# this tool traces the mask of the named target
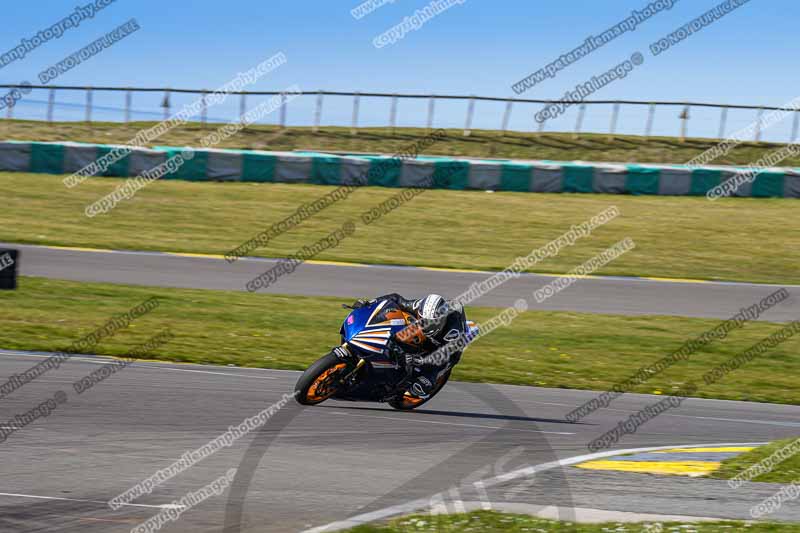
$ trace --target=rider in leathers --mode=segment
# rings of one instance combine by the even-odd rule
[[[433,358],[425,356],[433,353],[439,348],[469,333],[465,314],[461,305],[455,302],[449,302],[439,295],[432,294],[420,299],[407,299],[396,293],[392,293],[374,299],[370,303],[388,300],[389,304],[417,318],[417,324],[425,335],[425,339],[421,346],[411,346],[395,337],[405,338],[399,333],[387,343],[388,350],[396,359],[404,364],[409,377],[408,393],[422,399],[427,399],[433,390],[438,379],[448,365],[457,363],[461,355],[461,351],[456,351],[446,358]]]

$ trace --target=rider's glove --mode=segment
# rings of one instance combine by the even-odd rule
[[[406,353],[405,358],[406,368],[411,368],[420,366],[423,364],[423,360],[421,356],[417,354]]]
[[[420,367],[423,363],[423,359],[420,353],[407,352],[397,343],[393,340],[390,340],[387,346],[390,346],[390,352],[396,359],[398,363],[405,366],[406,369],[410,371],[415,367]]]
[[[396,362],[401,363],[405,362],[405,352],[400,346],[394,339],[389,339],[386,344],[386,348],[387,352]]]
[[[416,366],[419,366],[419,356],[412,353],[408,353],[393,339],[389,339],[386,346],[388,354],[392,357],[397,364],[409,372]]]

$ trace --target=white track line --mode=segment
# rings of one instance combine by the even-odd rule
[[[78,499],[59,497],[41,496],[16,493],[8,493],[0,492],[0,496],[14,497],[34,499],[80,502],[85,503],[97,503],[107,507],[108,501],[103,501],[82,499]],[[184,506],[173,504],[153,505],[124,503],[123,506],[165,509],[172,509],[181,508]]]
[[[626,454],[639,453],[679,448],[717,447],[730,446],[758,446],[766,443],[717,443],[711,444],[677,445],[616,450],[578,456],[519,469],[508,473],[474,482],[473,485],[479,485],[484,489],[522,477],[528,477],[537,473],[562,467],[602,458]],[[430,497],[423,498],[352,517],[344,520],[305,530],[301,533],[327,533],[356,527],[367,523],[413,512],[430,506],[431,500],[438,495],[431,495]],[[445,495],[449,488],[438,494]]]

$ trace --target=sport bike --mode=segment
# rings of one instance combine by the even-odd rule
[[[353,401],[385,402],[398,410],[410,410],[424,404],[440,391],[448,381],[453,367],[459,360],[453,356],[439,373],[434,388],[428,398],[420,398],[406,393],[410,378],[404,363],[397,361],[390,355],[387,345],[390,338],[410,347],[421,346],[426,339],[414,316],[392,306],[386,299],[359,307],[342,306],[351,310],[340,328],[341,345],[315,362],[302,375],[295,386],[295,397],[302,405],[316,405],[330,398]],[[466,321],[466,339],[473,340],[479,331],[474,322]]]

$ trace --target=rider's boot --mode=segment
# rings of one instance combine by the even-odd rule
[[[412,396],[426,400],[431,397],[431,392],[433,392],[433,382],[425,376],[418,376],[408,389],[408,393]]]
[[[411,384],[405,392],[405,396],[415,397],[424,400],[429,398],[434,388],[434,382],[430,377],[424,374],[420,368],[414,368],[414,375],[411,379]]]

